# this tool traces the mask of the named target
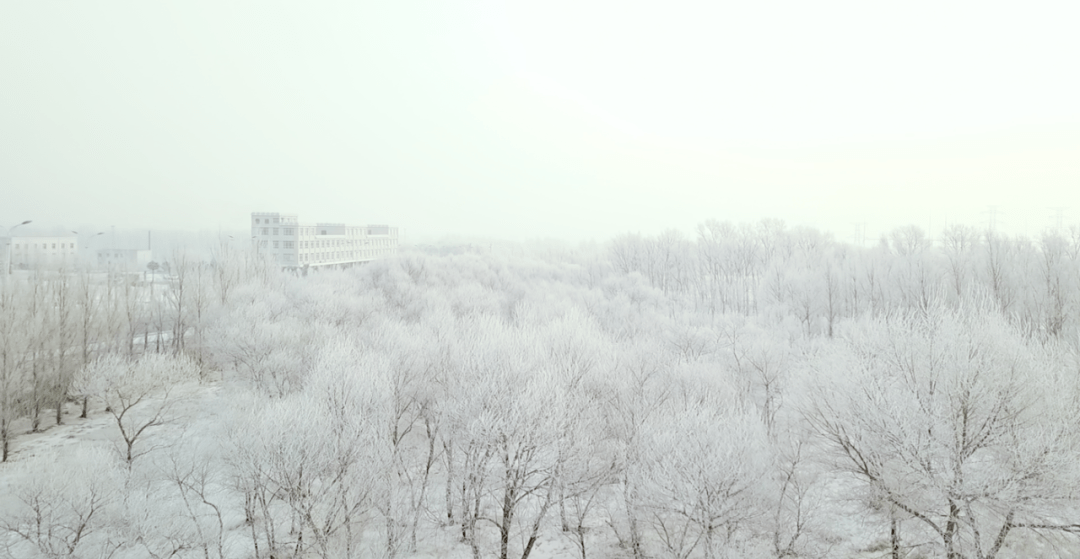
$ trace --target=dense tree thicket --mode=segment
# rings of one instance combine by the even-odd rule
[[[8,277],[0,290],[0,430],[12,493],[0,506],[0,551],[16,557],[408,557],[416,554],[516,558],[573,554],[580,557],[914,557],[975,558],[1067,556],[1080,549],[1071,538],[1080,531],[1080,434],[1080,229],[1031,240],[955,226],[933,241],[916,228],[897,229],[871,249],[840,244],[817,232],[768,221],[753,225],[702,223],[694,240],[671,231],[654,237],[623,235],[602,248],[503,246],[438,255],[416,252],[357,268],[300,275],[275,271],[247,254],[220,249],[211,263],[176,253],[167,285],[149,286],[119,275],[53,272]],[[115,450],[87,444],[76,456],[21,458],[8,450],[15,424],[37,431],[48,409],[62,423],[65,402],[106,411],[115,427]],[[227,393],[212,422],[176,415],[177,395],[196,383]],[[89,465],[56,482],[57,470],[77,458]]]

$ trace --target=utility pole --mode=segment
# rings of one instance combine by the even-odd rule
[[[8,277],[12,274],[12,246],[13,240],[12,233],[17,227],[31,223],[31,220],[26,220],[9,228],[7,235],[7,254],[8,260],[6,268]]]

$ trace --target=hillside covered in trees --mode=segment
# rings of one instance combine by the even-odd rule
[[[754,224],[703,223],[694,237],[624,235],[599,248],[536,243],[409,253],[362,267],[305,274],[281,272],[250,254],[219,248],[208,262],[175,251],[167,284],[148,285],[126,276],[82,271],[16,273],[0,282],[0,557],[192,557],[221,559],[302,557],[861,558],[963,558],[1074,557],[1080,545],[1080,228],[1029,239],[955,225],[933,240],[914,227],[895,230],[871,248],[844,245],[819,232],[770,221]],[[21,443],[44,430],[59,433],[94,420],[106,434],[31,453]]]

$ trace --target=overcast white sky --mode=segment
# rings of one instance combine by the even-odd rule
[[[519,239],[543,237],[604,240],[626,231],[650,234],[672,227],[689,231],[706,218],[746,222],[771,217],[831,230],[850,241],[856,223],[865,222],[868,237],[900,224],[915,223],[935,235],[946,221],[984,224],[988,206],[998,206],[998,226],[1032,235],[1054,221],[1054,208],[1063,207],[1066,223],[1080,221],[1080,2],[662,1],[425,2],[53,1],[0,2],[0,230],[29,218],[42,227],[91,223],[128,228],[244,229],[251,211],[297,212],[303,222],[389,223],[406,229],[413,240],[452,234]]]

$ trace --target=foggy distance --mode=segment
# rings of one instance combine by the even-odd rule
[[[283,4],[188,2],[182,7],[105,2],[73,6],[39,2],[5,5],[0,13],[0,124],[0,184],[5,185],[0,226],[34,218],[37,224],[199,231],[237,228],[249,211],[285,209],[331,221],[382,221],[405,227],[416,241],[449,235],[603,241],[626,231],[653,234],[674,226],[689,234],[705,218],[748,223],[769,217],[818,228],[850,240],[856,224],[865,223],[869,240],[902,225],[916,224],[935,237],[947,223],[985,225],[987,205],[999,207],[998,225],[1011,233],[1038,234],[1059,206],[1077,212],[1080,77],[1069,71],[1079,50],[1077,6],[1063,2],[1010,3],[920,2],[890,7],[831,2],[803,6],[771,1],[744,6],[698,2],[675,3],[549,2],[532,7],[477,1],[430,5],[325,2],[316,8]]]

